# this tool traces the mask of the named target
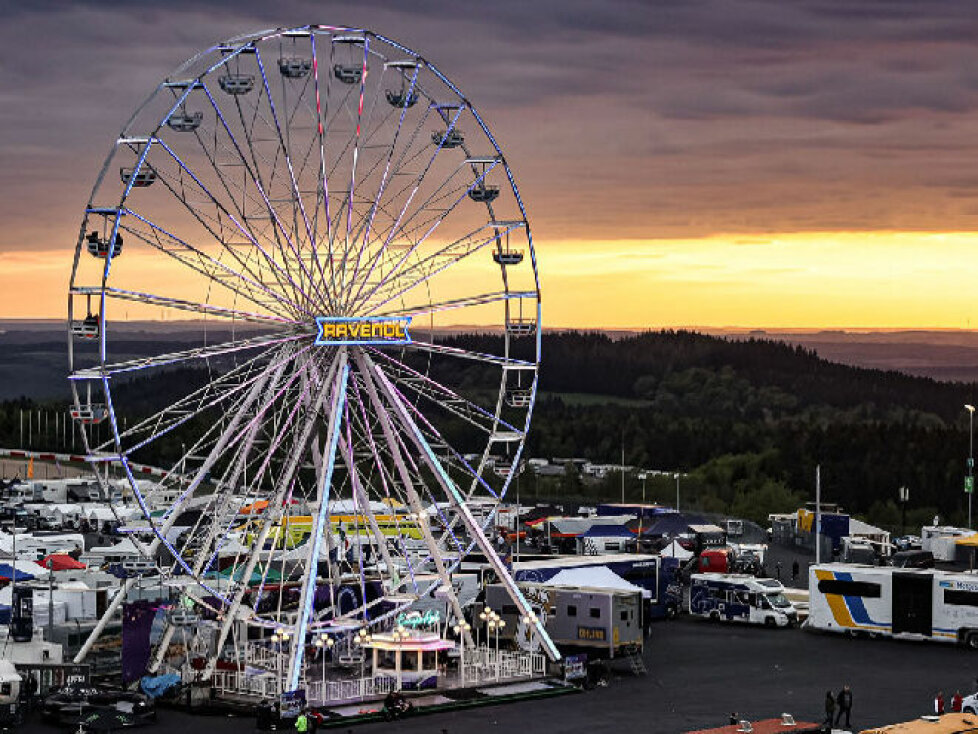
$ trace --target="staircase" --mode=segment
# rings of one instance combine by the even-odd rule
[[[633,674],[633,675],[638,676],[646,675],[648,672],[642,656],[640,648],[634,648],[626,655],[626,659]]]

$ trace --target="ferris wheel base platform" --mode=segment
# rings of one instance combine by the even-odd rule
[[[406,694],[415,708],[410,717],[471,708],[507,704],[582,692],[580,688],[555,679],[541,680],[510,682],[437,692],[420,695]],[[319,728],[332,728],[385,720],[382,711],[383,701],[379,700],[319,709],[327,718],[320,724]]]

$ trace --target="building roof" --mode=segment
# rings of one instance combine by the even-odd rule
[[[815,734],[823,730],[819,724],[799,721],[786,726],[781,718],[751,722],[751,727],[750,731],[754,734],[781,734],[789,732],[796,734]],[[731,724],[721,727],[691,731],[685,734],[738,734],[745,731],[740,724]]]
[[[860,734],[961,734],[978,731],[978,716],[972,714],[950,713],[939,717],[931,716],[901,723],[863,730]]]

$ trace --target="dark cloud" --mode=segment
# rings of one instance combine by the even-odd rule
[[[374,0],[358,2],[174,0],[154,7],[135,0],[4,4],[0,10],[0,115],[0,250],[52,246],[54,240],[69,240],[101,160],[124,121],[158,81],[188,57],[219,40],[260,28],[328,21],[363,26],[403,42],[437,64],[478,106],[514,166],[539,239],[677,236],[800,229],[955,228],[973,223],[968,165],[978,152],[978,5],[968,0],[682,0],[498,0],[492,3]],[[18,227],[35,207],[44,211],[43,235],[25,238]]]

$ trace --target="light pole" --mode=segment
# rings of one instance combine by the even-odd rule
[[[464,687],[465,679],[465,665],[464,661],[465,639],[465,633],[471,629],[471,625],[465,621],[461,621],[453,626],[454,631],[458,637],[459,643],[460,658],[459,659],[460,682]]]
[[[973,472],[974,466],[973,438],[974,434],[973,430],[975,406],[970,404],[963,405],[969,414],[969,457],[967,463],[968,473],[965,482],[965,490],[968,495],[968,528],[972,529],[972,498],[974,487],[974,476]]]
[[[326,659],[327,651],[331,650],[336,642],[328,635],[323,632],[315,641],[315,646],[320,650],[321,656],[321,680],[320,699],[323,704],[326,699],[325,690],[325,681]]]
[[[680,510],[680,484],[679,482],[680,478],[680,474],[677,472],[673,474],[676,481],[676,511],[679,512]]]
[[[479,619],[484,623],[488,625],[488,621],[492,618],[495,612],[487,605],[479,615]],[[478,648],[480,644],[479,635],[479,629],[477,625],[476,630],[477,635],[476,639],[477,647]],[[488,634],[487,636],[487,650],[488,648]]]
[[[902,485],[899,489],[899,498],[902,508],[902,517],[901,528],[903,535],[906,535],[906,509],[909,498],[910,491],[908,487]]]
[[[277,686],[280,696],[283,691],[282,676],[282,644],[287,645],[290,635],[284,628],[277,628],[271,637],[271,641],[277,646],[276,654],[277,666],[277,676],[278,674]]]
[[[361,680],[365,675],[365,671],[366,645],[371,642],[372,637],[366,627],[360,629],[354,637],[354,643],[358,645],[361,649]]]
[[[399,626],[392,634],[393,640],[397,646],[396,657],[396,675],[397,691],[402,690],[402,656],[401,643],[407,638],[408,634],[404,628]]]

